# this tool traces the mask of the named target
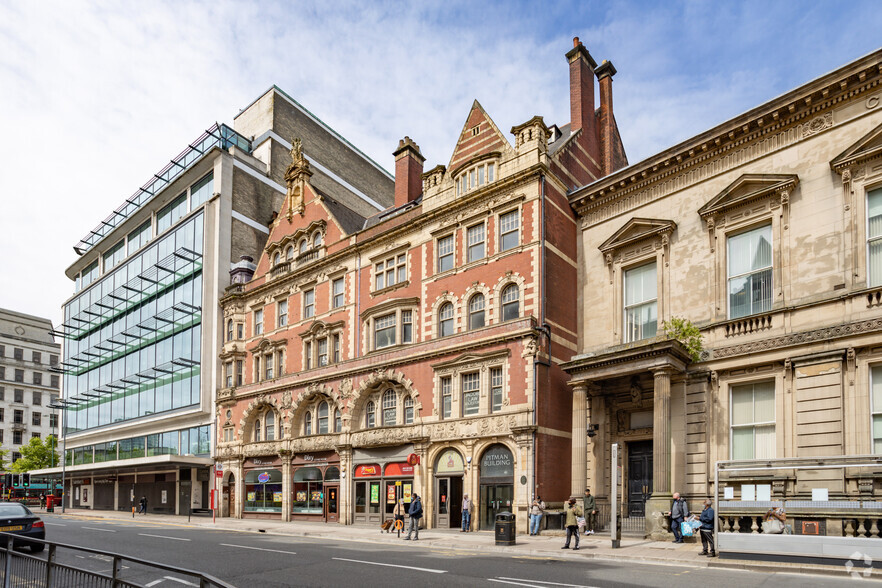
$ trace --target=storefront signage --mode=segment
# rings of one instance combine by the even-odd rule
[[[161,493],[161,503],[163,504],[167,504],[167,490],[162,490]]]
[[[403,488],[402,497],[405,503],[410,503],[412,496],[412,485],[409,483],[404,483]]]
[[[245,467],[252,467],[281,466],[281,459],[277,456],[266,456],[268,457],[256,458],[250,458],[246,459],[245,463]]]
[[[460,474],[464,472],[464,465],[462,457],[456,450],[448,449],[439,456],[436,467],[436,473],[441,474],[447,474],[451,473]]]
[[[377,465],[361,465],[356,467],[354,477],[358,478],[363,477],[375,477],[380,475],[380,467]]]
[[[481,477],[513,477],[513,459],[511,451],[507,448],[501,445],[496,445],[485,452],[481,460]]]
[[[371,483],[371,504],[379,504],[379,483]]]
[[[267,472],[263,472],[258,475],[258,482],[264,484],[270,481],[270,476]]]
[[[326,452],[319,452],[300,454],[295,455],[292,459],[292,463],[295,465],[309,464],[324,465],[324,463],[334,463],[339,462],[339,455],[335,452],[330,451]]]
[[[396,500],[396,486],[393,484],[387,484],[387,504],[394,504]]]
[[[397,463],[390,463],[385,466],[385,476],[414,476],[414,466],[404,462],[399,462]]]

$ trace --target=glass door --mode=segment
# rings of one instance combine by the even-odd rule
[[[496,514],[503,512],[512,512],[513,489],[513,485],[509,484],[503,485],[481,485],[480,521],[482,530],[492,530],[495,525]]]
[[[450,478],[438,478],[436,494],[437,498],[436,503],[436,527],[441,528],[449,528],[451,523],[449,508],[450,504],[449,487]]]
[[[339,487],[337,484],[331,485],[326,484],[324,488],[325,498],[325,522],[338,522],[339,494]]]

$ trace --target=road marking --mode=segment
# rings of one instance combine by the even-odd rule
[[[57,526],[68,526],[64,524],[63,524],[47,522],[44,521],[45,526],[46,525]]]
[[[404,565],[400,565],[376,562],[358,560],[342,558],[332,558],[333,560],[344,561],[372,565],[401,568],[417,571],[422,571],[432,573],[447,573],[447,570],[431,569]]]
[[[172,537],[168,536],[164,536],[149,534],[140,533],[137,535],[141,536],[145,536],[159,538],[174,540],[185,541],[191,541],[191,539],[185,538]]]
[[[549,586],[556,586],[576,588],[592,588],[584,585],[568,584],[544,581],[529,579],[525,579],[505,577],[500,577],[497,579],[488,579],[488,581],[520,585],[525,586],[533,586],[536,588],[542,588],[537,585]],[[528,584],[523,582],[530,582],[533,584]]]
[[[228,544],[219,544],[222,546],[234,547],[254,550],[258,550],[272,552],[289,554],[293,555],[297,554],[294,552],[256,547],[240,545]]]
[[[169,576],[165,576],[164,579],[166,579],[177,582],[189,586],[193,586],[198,588],[199,584],[194,583],[190,582],[177,578]]]
[[[147,588],[151,588],[156,585],[161,583],[165,580],[163,579],[162,578],[146,584],[145,587]]]
[[[85,526],[80,528],[84,529],[93,530],[106,532],[110,532],[114,533],[118,531],[107,529],[98,528],[86,527]]]

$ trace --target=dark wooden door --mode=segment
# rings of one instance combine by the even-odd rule
[[[641,441],[628,443],[628,515],[635,517],[645,517],[645,501],[652,492],[652,476],[653,472],[652,441]]]

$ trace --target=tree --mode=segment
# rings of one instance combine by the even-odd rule
[[[700,361],[703,348],[703,338],[699,330],[692,322],[685,318],[679,317],[673,317],[668,321],[663,321],[662,327],[667,337],[678,341],[685,346],[693,362]]]
[[[5,472],[10,464],[7,463],[6,459],[10,450],[0,450],[0,470]]]
[[[12,464],[11,471],[18,473],[26,472],[37,469],[42,469],[51,467],[60,463],[58,454],[56,450],[57,446],[57,441],[54,435],[49,435],[44,442],[41,438],[35,437],[31,438],[29,444],[21,446],[20,451],[22,456]]]

